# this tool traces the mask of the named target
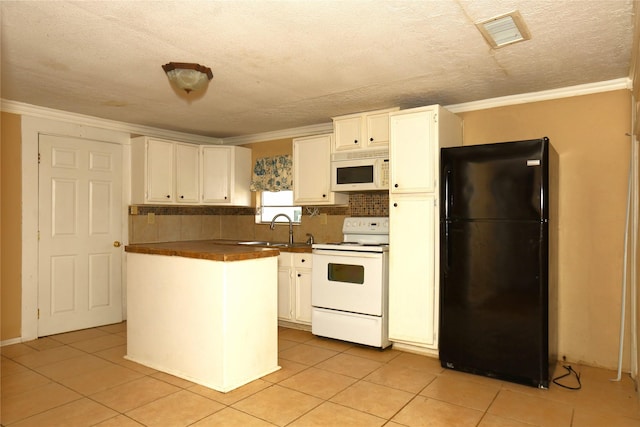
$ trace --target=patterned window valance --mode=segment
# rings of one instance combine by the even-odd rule
[[[275,191],[292,190],[292,155],[280,155],[282,156],[266,157],[258,159],[253,169],[253,173],[250,188],[251,191]]]

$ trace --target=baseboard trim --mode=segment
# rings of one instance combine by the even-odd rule
[[[23,342],[21,337],[16,337],[18,338],[13,338],[6,340],[0,341],[0,347],[2,347],[19,343],[21,343]]]

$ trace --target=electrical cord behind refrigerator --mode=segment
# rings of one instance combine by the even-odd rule
[[[575,371],[570,365],[561,365],[568,372],[553,379],[553,383],[561,387],[572,390],[577,390],[581,389],[580,374]],[[571,375],[575,375],[578,386],[568,386],[560,383],[557,381]]]

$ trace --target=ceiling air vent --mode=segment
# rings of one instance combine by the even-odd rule
[[[507,13],[475,24],[491,47],[498,48],[511,44],[530,39],[530,34],[526,26],[522,17],[518,11]]]

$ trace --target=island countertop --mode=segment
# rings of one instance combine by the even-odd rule
[[[221,242],[217,240],[195,240],[193,241],[184,241],[130,244],[125,247],[125,251],[135,253],[183,257],[219,261],[238,261],[277,256],[281,253],[278,248],[274,248],[235,244],[231,242]]]

